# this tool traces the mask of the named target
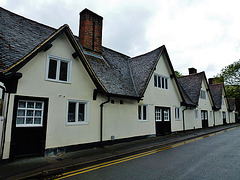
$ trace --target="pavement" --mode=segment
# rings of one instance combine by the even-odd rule
[[[124,157],[138,153],[173,144],[179,142],[191,139],[213,133],[221,131],[235,127],[240,127],[240,123],[235,123],[233,124],[224,125],[203,129],[199,129],[182,132],[179,132],[168,135],[148,138],[129,142],[121,143],[100,147],[61,154],[58,154],[54,156],[42,157],[33,157],[18,159],[12,162],[0,161],[0,179],[12,179],[16,180],[19,179],[42,179],[53,175],[72,170],[81,168],[95,164],[104,162]]]

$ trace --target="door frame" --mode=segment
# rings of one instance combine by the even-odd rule
[[[11,135],[10,152],[10,158],[12,159],[16,157],[16,146],[17,128],[22,128],[20,127],[16,127],[16,120],[17,116],[18,104],[19,100],[34,101],[42,101],[44,102],[43,113],[42,131],[43,131],[41,139],[42,139],[41,145],[41,149],[38,151],[41,152],[37,155],[42,156],[44,156],[46,139],[47,120],[48,114],[48,106],[49,98],[45,97],[39,97],[27,96],[23,96],[15,95],[14,98],[13,110],[12,121]],[[33,127],[21,127],[24,128],[35,128]],[[27,155],[22,155],[25,156],[29,156]]]

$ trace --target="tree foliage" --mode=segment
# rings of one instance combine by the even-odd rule
[[[176,77],[180,77],[183,76],[182,73],[178,72],[180,71],[175,70],[174,72],[175,72]]]

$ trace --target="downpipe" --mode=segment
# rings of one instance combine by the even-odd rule
[[[108,100],[102,103],[101,102],[100,109],[100,145],[102,148],[103,136],[103,108],[104,104],[108,104],[106,103],[110,102],[110,98],[108,95]]]

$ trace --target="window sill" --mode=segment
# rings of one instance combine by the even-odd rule
[[[73,126],[84,125],[88,125],[90,123],[88,122],[83,122],[75,123],[71,123],[67,122],[66,125],[67,126]]]
[[[140,122],[149,122],[149,120],[137,120]]]
[[[44,79],[47,81],[59,83],[70,84],[71,84],[71,81],[62,81],[51,79]]]
[[[181,121],[183,119],[174,119],[177,121]]]

